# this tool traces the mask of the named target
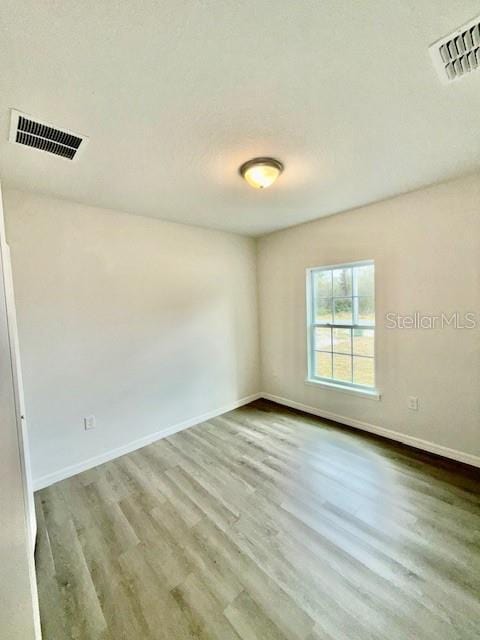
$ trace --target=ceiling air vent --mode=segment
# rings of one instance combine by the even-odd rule
[[[463,77],[480,68],[480,16],[477,17],[440,40],[431,45],[429,49],[436,69],[443,83],[449,83]]]
[[[12,109],[11,116],[10,141],[38,149],[71,160],[76,159],[85,146],[88,139],[65,129],[60,129],[49,124],[38,120]]]

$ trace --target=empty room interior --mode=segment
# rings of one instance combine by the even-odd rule
[[[480,632],[480,8],[474,0],[338,0],[334,2],[272,0],[0,1],[0,152],[0,640],[479,640]]]

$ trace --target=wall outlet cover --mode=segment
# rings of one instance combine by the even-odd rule
[[[90,430],[95,428],[96,426],[96,420],[94,415],[91,415],[84,418],[84,426],[85,430]]]
[[[418,397],[413,396],[409,396],[407,399],[407,405],[410,410],[418,411]]]

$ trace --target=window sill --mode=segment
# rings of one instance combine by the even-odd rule
[[[381,400],[381,393],[376,389],[367,389],[351,387],[347,387],[342,385],[328,382],[322,380],[318,380],[307,378],[305,380],[305,384],[341,392],[375,400]]]

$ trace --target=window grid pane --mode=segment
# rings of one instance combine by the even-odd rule
[[[352,351],[353,355],[374,357],[374,341],[375,333],[374,329],[367,328],[369,329],[353,329],[353,344]]]
[[[334,297],[352,297],[352,269],[350,268],[332,269],[332,289]]]
[[[315,351],[321,351],[330,353],[332,350],[332,329],[329,327],[315,327],[314,332],[314,347]]]
[[[353,372],[353,383],[364,386],[374,386],[375,377],[374,366],[374,358],[354,356],[352,364]]]
[[[333,328],[333,334],[332,349],[334,353],[345,354],[351,355],[352,351],[352,328]]]
[[[352,382],[352,359],[351,355],[337,354],[333,354],[333,379],[336,380],[346,382]]]
[[[314,273],[313,284],[314,292],[316,296],[321,297],[325,297],[329,298],[332,297],[332,275],[331,271],[322,271]]]
[[[315,308],[315,316],[314,321],[320,324],[331,324],[333,320],[332,309],[332,297],[328,298],[317,298]]]
[[[314,363],[315,367],[315,374],[317,377],[332,379],[332,354],[323,352],[315,352],[315,359]]]
[[[352,314],[352,297],[344,297],[340,298],[333,298],[333,314],[334,324],[352,325],[353,321]]]
[[[357,324],[368,324],[373,326],[375,323],[375,312],[374,297],[360,296],[356,298],[357,312],[357,317],[358,319]]]

